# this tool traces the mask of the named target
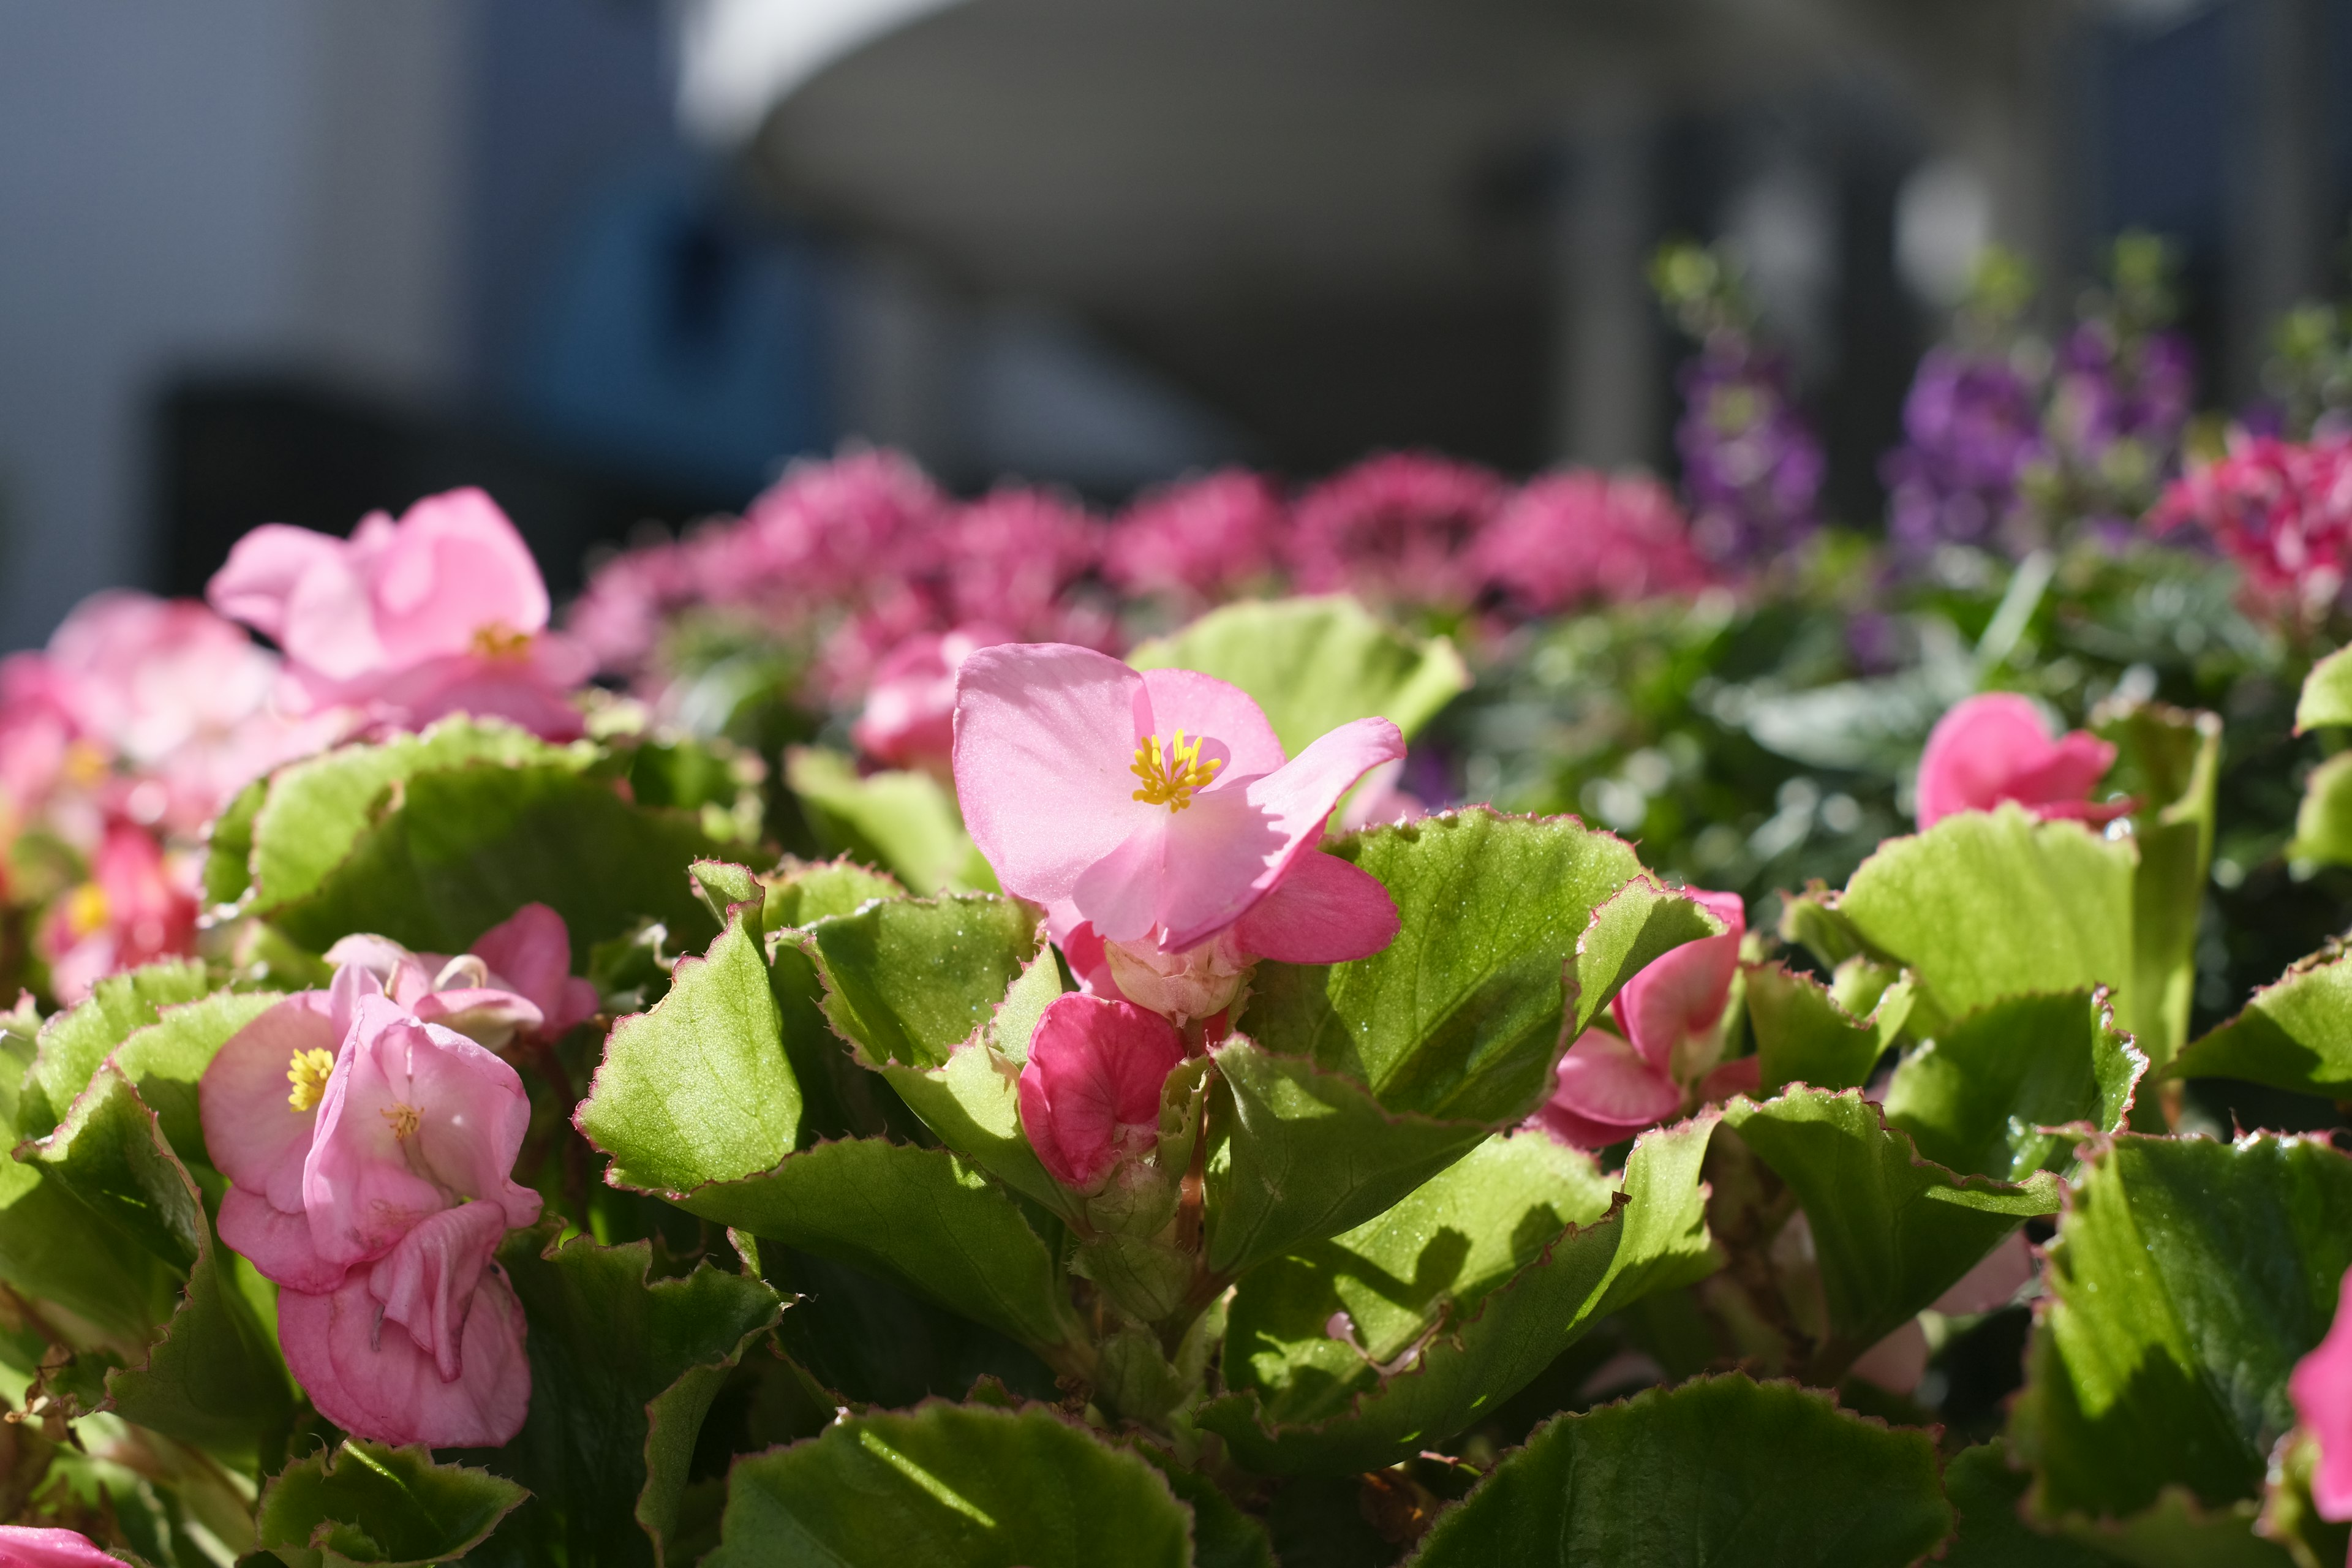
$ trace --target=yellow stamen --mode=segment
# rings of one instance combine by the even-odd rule
[[[299,1113],[313,1110],[320,1100],[333,1067],[333,1055],[323,1047],[293,1053],[287,1076],[293,1088],[288,1099],[292,1110]]]
[[[1197,738],[1187,744],[1183,730],[1178,729],[1171,742],[1164,745],[1155,733],[1138,745],[1130,771],[1142,781],[1143,787],[1132,792],[1131,799],[1150,805],[1167,805],[1171,813],[1185,809],[1192,802],[1192,794],[1209,785],[1223,764],[1223,758],[1202,763],[1199,754],[1204,738]]]
[[[76,740],[67,746],[61,767],[62,775],[72,785],[84,790],[95,789],[106,781],[110,771],[106,752],[86,740]]]
[[[420,1113],[415,1107],[397,1102],[379,1112],[390,1126],[396,1140],[404,1142],[416,1132],[421,1121]]]
[[[473,651],[482,658],[494,660],[520,660],[528,655],[532,640],[529,634],[518,631],[500,622],[480,626],[475,633],[472,640]]]
[[[108,925],[111,904],[103,887],[96,881],[89,881],[77,886],[67,897],[64,910],[65,922],[73,938],[78,941],[88,937]]]

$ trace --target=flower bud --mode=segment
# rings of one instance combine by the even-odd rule
[[[1168,1075],[1184,1058],[1183,1043],[1174,1026],[1157,1013],[1130,1004],[1071,993],[1049,1004],[1036,1026],[1018,1087],[1022,1128],[1040,1161],[1057,1183],[1088,1197],[1107,1192],[1118,1167],[1150,1154],[1158,1144],[1161,1088]]]
[[[1212,1016],[1231,1007],[1239,994],[1253,963],[1240,949],[1237,927],[1228,927],[1207,942],[1182,952],[1168,953],[1148,938],[1139,942],[1106,943],[1106,960],[1121,994],[1136,1004],[1180,1023]]]

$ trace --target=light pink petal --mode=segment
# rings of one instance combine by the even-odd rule
[[[1988,1312],[2008,1304],[2033,1276],[2034,1262],[2032,1246],[2021,1228],[2013,1232],[1933,1303],[1933,1310],[1951,1316]]]
[[[319,1109],[317,1131],[304,1171],[302,1206],[310,1216],[314,1244],[323,1258],[347,1266],[378,1258],[418,1222],[450,1205],[453,1198],[424,1173],[406,1144],[418,1136],[424,1120],[409,1083],[410,1048],[428,1029],[382,995],[361,999],[346,1045]]]
[[[1050,1003],[1037,1026],[1018,1087],[1022,1129],[1045,1168],[1063,1185],[1088,1191],[1101,1184],[1122,1155],[1147,1152],[1156,1141],[1160,1090],[1168,1075],[1184,1058],[1183,1039],[1166,1018],[1129,1004],[1070,993]]]
[[[415,953],[391,940],[372,934],[359,933],[341,937],[323,955],[325,962],[338,969],[354,965],[375,976],[383,993],[402,1005],[411,1006],[431,993],[433,979],[444,962],[435,955]]]
[[[1271,891],[1245,913],[1236,927],[1241,949],[1257,957],[1295,963],[1332,963],[1367,957],[1386,948],[1399,931],[1400,921],[1393,899],[1378,879],[1333,855],[1318,851],[1300,856]]]
[[[1113,658],[1073,645],[1005,645],[978,649],[959,671],[953,768],[959,804],[975,841],[1007,891],[1045,905],[1069,897],[1083,872],[1122,845],[1154,811],[1131,798],[1139,784],[1131,768],[1139,708],[1146,705],[1142,677]]]
[[[309,1218],[299,1207],[290,1211],[276,1208],[262,1194],[234,1184],[222,1195],[216,1225],[221,1241],[247,1259],[264,1276],[286,1289],[316,1292],[330,1290],[341,1284],[347,1271],[344,1265],[321,1258],[313,1244]]]
[[[1917,817],[1923,828],[1961,810],[1987,810],[2012,799],[2030,808],[2065,808],[2065,815],[2077,815],[2115,759],[2114,747],[2084,732],[2075,731],[2053,742],[2038,710],[2027,698],[2012,693],[1988,693],[1969,698],[1948,711],[1932,730],[1921,759],[1916,797]]]
[[[466,488],[422,500],[410,508],[370,572],[370,595],[377,631],[388,662],[403,666],[469,651],[483,632],[509,635],[536,633],[547,625],[550,605],[543,580],[528,548],[503,511],[479,489]]]
[[[443,717],[461,713],[478,719],[500,719],[549,741],[576,740],[584,731],[583,716],[571,697],[574,682],[551,680],[531,659],[486,657],[469,652],[446,656],[389,671],[357,687],[333,694],[332,700],[364,702],[381,721],[418,730]]]
[[[447,1191],[501,1205],[511,1226],[533,1224],[541,1208],[541,1195],[509,1179],[530,1119],[528,1094],[513,1067],[477,1043],[441,1026],[421,1026],[422,1039],[409,1036],[409,1097],[420,1115],[410,1150],[411,1158]]]
[[[1588,1030],[1563,1057],[1559,1068],[1555,1093],[1531,1120],[1564,1141],[1583,1148],[1605,1147],[1678,1114],[1684,1104],[1681,1089],[1623,1040],[1602,1030]]]
[[[1155,734],[1171,746],[1180,728],[1192,739],[1207,738],[1223,743],[1228,758],[1219,771],[1219,778],[1250,778],[1272,773],[1285,764],[1287,755],[1260,707],[1237,686],[1204,674],[1182,669],[1151,669],[1142,675],[1150,710],[1149,734]]]
[[[282,1291],[278,1302],[278,1339],[289,1368],[318,1411],[352,1436],[394,1445],[421,1443],[434,1447],[497,1447],[520,1431],[531,1395],[523,1314],[501,1274],[484,1274],[464,1315],[458,1377],[444,1381],[436,1363],[404,1331],[384,1329],[365,1276],[355,1275],[331,1295]]]
[[[1185,812],[1173,814],[1168,882],[1161,893],[1159,911],[1165,947],[1176,952],[1195,945],[1237,920],[1277,884],[1299,856],[1313,851],[1336,803],[1369,770],[1404,754],[1402,739],[1395,725],[1384,719],[1367,718],[1341,726],[1313,742],[1296,760],[1246,785],[1247,819],[1227,810],[1209,814],[1223,805],[1227,791],[1204,791]]]
[[[294,582],[283,609],[283,627],[277,638],[291,664],[302,671],[335,682],[362,681],[383,671],[388,661],[370,605],[367,583],[355,551],[347,545],[337,558],[320,560]]]
[[[540,1027],[552,1036],[561,1034],[596,1011],[594,987],[572,977],[571,937],[562,917],[546,904],[534,902],[521,907],[506,921],[491,928],[474,942],[471,951],[484,961],[495,981],[528,998],[543,1016]]]
[[[1676,1044],[1712,1028],[1721,1017],[1738,966],[1738,951],[1744,930],[1744,910],[1739,896],[1689,889],[1688,896],[1731,928],[1722,936],[1698,939],[1667,952],[1643,968],[1612,1002],[1612,1011],[1625,1037],[1656,1068],[1669,1068]]]
[[[328,993],[306,991],[274,1005],[230,1037],[216,1053],[199,1081],[199,1113],[210,1163],[236,1185],[262,1195],[281,1211],[300,1211],[300,1171],[311,1142],[318,1108],[296,1111],[290,1101],[289,1068],[296,1056],[317,1048],[334,1055],[341,1038],[332,1024]]]
[[[300,580],[312,570],[341,571],[344,542],[309,529],[273,523],[253,528],[232,546],[227,560],[207,584],[206,598],[221,614],[255,628],[284,646],[288,607]]]
[[[1213,817],[1218,809],[1204,795],[1187,812],[1171,815],[1155,806],[1135,828],[1130,837],[1085,869],[1071,887],[1068,902],[1080,911],[1102,939],[1112,942],[1142,940],[1153,929],[1158,912],[1157,900],[1168,879],[1168,868],[1172,858],[1192,873],[1202,869],[1197,860],[1189,860],[1182,827],[1192,825],[1181,821],[1204,807],[1203,819]]]
[[[445,1383],[459,1376],[461,1332],[477,1288],[507,1229],[504,1212],[494,1203],[469,1203],[432,1215],[417,1226],[368,1271],[368,1290],[382,1306],[387,1323],[399,1325],[433,1360]]]
[[[457,987],[432,993],[419,999],[413,1009],[419,1021],[438,1025],[494,1051],[504,1047],[519,1032],[540,1033],[543,1025],[543,1014],[529,999],[505,988],[488,987]]]
[[[2352,1273],[2347,1275],[2330,1329],[2318,1346],[2298,1363],[2288,1384],[2299,1424],[2318,1442],[2319,1460],[2312,1483],[2313,1502],[2322,1518],[2335,1522],[2352,1518]]]
[[[1908,1395],[1916,1389],[1927,1370],[1930,1351],[1924,1329],[1916,1316],[1903,1324],[1856,1360],[1851,1369],[1851,1374],[1894,1393]]]
[[[70,1530],[0,1524],[0,1564],[7,1568],[123,1568],[122,1561],[100,1549],[86,1537]]]

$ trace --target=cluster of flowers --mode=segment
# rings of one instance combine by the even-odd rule
[[[2173,484],[2149,518],[2150,528],[2159,532],[2186,531],[2201,537],[2229,555],[2242,570],[2250,595],[2276,611],[2316,616],[2344,601],[2352,563],[2352,438],[2342,437],[2297,444],[2269,437],[2239,436],[2225,457],[2195,468]]]
[[[535,561],[510,522],[478,489],[420,500],[399,522],[380,513],[364,520],[349,540],[277,524],[247,534],[210,585],[210,605],[124,591],[102,592],[76,607],[44,648],[0,661],[0,896],[16,910],[47,907],[35,936],[54,997],[73,1001],[110,971],[194,950],[199,910],[194,850],[204,828],[244,785],[276,767],[351,737],[419,727],[449,711],[503,717],[551,739],[579,735],[583,720],[571,694],[592,672],[586,649],[549,627],[550,600]],[[259,647],[244,627],[268,636],[279,652]]]

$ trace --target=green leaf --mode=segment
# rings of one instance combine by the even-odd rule
[[[134,1031],[111,1053],[114,1065],[133,1085],[142,1101],[156,1112],[163,1136],[184,1162],[211,1163],[203,1137],[198,1100],[200,1078],[226,1041],[284,997],[278,992],[221,993],[193,1002],[162,1008],[157,1021]]]
[[[2028,1383],[2011,1410],[2011,1443],[2037,1476],[2032,1501],[2038,1515],[2126,1518],[2151,1507],[2165,1486],[2178,1484],[2211,1509],[2256,1496],[2273,1445],[2294,1424],[2285,1384],[2295,1363],[2321,1341],[2336,1310],[2338,1285],[2352,1259],[2352,1160],[2318,1142],[2257,1134],[2233,1143],[2117,1135],[2090,1159],[2048,1254],[2047,1287],[2028,1358]]]
[[[2295,712],[2294,724],[2297,734],[2315,727],[2352,724],[2352,647],[2330,654],[2315,664],[2303,683]]]
[[[1179,1500],[1192,1509],[1195,1568],[1277,1568],[1266,1531],[1257,1521],[1242,1512],[1208,1477],[1140,1444],[1133,1449],[1160,1471]]]
[[[2352,752],[2344,752],[2322,762],[2309,775],[2296,817],[2294,838],[2286,850],[2290,859],[2323,865],[2352,865]]]
[[[820,839],[829,847],[887,871],[918,896],[957,890],[997,891],[994,877],[968,835],[951,794],[929,773],[887,771],[860,776],[849,757],[814,747],[793,747],[785,752],[785,776]]]
[[[135,1031],[157,1021],[163,1007],[202,998],[213,986],[205,967],[195,960],[172,960],[109,976],[99,982],[87,1000],[52,1017],[42,1026],[26,1090],[18,1108],[16,1127],[19,1137],[37,1138],[49,1133],[108,1056]]]
[[[1958,1513],[1958,1533],[1942,1559],[1945,1568],[2116,1568],[2117,1560],[2063,1535],[2042,1533],[2027,1524],[2020,1513],[2031,1477],[2009,1467],[2005,1445],[1996,1441],[1966,1447],[1947,1464],[1944,1474],[1945,1490]]]
[[[1809,1224],[1823,1286],[1829,1331],[1809,1374],[1811,1381],[1831,1383],[1860,1354],[1937,1299],[2025,1218],[2055,1212],[2060,1194],[2056,1177],[2038,1171],[2020,1184],[1958,1173],[1919,1157],[1910,1135],[1887,1124],[1879,1109],[1853,1091],[1791,1090],[1761,1105],[1739,1098],[1725,1109],[1724,1121],[1796,1194]]]
[[[1921,1154],[1956,1171],[2016,1182],[2041,1169],[2063,1173],[2071,1165],[2076,1134],[2036,1130],[2076,1126],[2105,1133],[2121,1126],[2147,1063],[2127,1037],[2117,1032],[2103,995],[2077,992],[2052,996],[2014,996],[1967,1016],[1907,1057],[1896,1070],[1885,1100],[1885,1122],[1910,1134]]]
[[[1192,1561],[1190,1510],[1177,1500],[1161,1474],[1131,1452],[1111,1448],[1046,1410],[1033,1406],[1018,1411],[931,1403],[909,1413],[844,1418],[814,1439],[737,1461],[731,1475],[720,1546],[704,1568],[1175,1568]]]
[[[1255,1469],[1344,1475],[1395,1463],[1444,1441],[1491,1411],[1545,1369],[1599,1319],[1654,1290],[1692,1282],[1716,1268],[1706,1232],[1699,1170],[1714,1125],[1706,1119],[1643,1135],[1629,1160],[1620,1196],[1589,1160],[1533,1131],[1491,1141],[1368,1225],[1245,1275],[1229,1310],[1224,1367],[1230,1394],[1205,1405],[1196,1419],[1226,1437],[1235,1458]],[[1352,1342],[1331,1338],[1331,1324],[1352,1331]]]
[[[2332,943],[2329,948],[2296,963],[2276,982],[2255,991],[2242,1012],[2190,1045],[2171,1064],[2168,1075],[2181,1078],[2219,1077],[2235,1079],[2334,1100],[2352,1098],[2352,956]]]
[[[798,1135],[802,1097],[782,1038],[782,1020],[761,941],[737,914],[702,958],[679,960],[668,992],[654,1009],[617,1024],[575,1122],[597,1147],[614,1158],[613,1182],[651,1191],[683,1191],[768,1170],[793,1150]]]
[[[1014,980],[1039,952],[1041,938],[1034,910],[1021,903],[988,894],[877,902],[854,914],[822,920],[810,928],[806,940],[826,985],[824,1013],[839,1034],[857,1046],[861,1060],[877,1068],[889,1061],[920,1068],[938,1068],[992,1015]]]
[[[1872,1019],[1854,1017],[1814,978],[1772,963],[1746,970],[1746,1013],[1757,1044],[1761,1088],[1769,1095],[1795,1081],[1832,1090],[1864,1085],[1888,1043]]]
[[[283,1431],[290,1415],[290,1393],[275,1345],[230,1278],[194,1184],[161,1134],[156,1119],[119,1070],[106,1067],[75,1101],[63,1123],[31,1152],[45,1174],[64,1185],[105,1224],[81,1237],[86,1247],[138,1247],[186,1276],[185,1297],[141,1363],[108,1374],[107,1388],[113,1407],[128,1419],[247,1464]]]
[[[341,1568],[344,1564],[364,1564],[371,1568],[420,1568],[461,1558],[488,1537],[500,1521],[526,1499],[524,1489],[484,1470],[434,1463],[424,1447],[392,1448],[372,1442],[348,1438],[339,1448],[294,1462],[270,1482],[259,1500],[256,1524],[261,1544],[289,1568]]]
[[[948,1151],[913,1148],[872,1139],[817,1144],[784,1159],[772,1171],[739,1181],[711,1184],[671,1197],[672,1202],[713,1222],[870,1269],[903,1282],[915,1292],[1034,1348],[1052,1348],[1075,1339],[1076,1331],[1055,1258],[1009,1194]]]
[[[558,1225],[551,1220],[509,1237],[499,1256],[528,1317],[533,1393],[525,1430],[496,1460],[560,1513],[566,1561],[574,1568],[595,1564],[652,1563],[677,1530],[679,1506],[700,1426],[729,1369],[779,1321],[782,1300],[767,1283],[703,1265],[681,1278],[651,1279],[652,1247],[646,1241],[606,1248],[582,1236],[554,1246]]]
[[[2319,1446],[2306,1429],[2299,1431],[2273,1452],[2258,1526],[2261,1536],[2284,1545],[2299,1568],[2330,1568],[2352,1556],[2352,1522],[2322,1519],[2312,1494],[2320,1458]]]
[[[212,906],[235,905],[243,898],[250,883],[255,820],[267,795],[269,780],[266,777],[248,782],[230,801],[208,830],[203,884],[205,901]]]
[[[1722,929],[1696,904],[1647,885],[1632,847],[1568,818],[1513,818],[1477,806],[1339,840],[1332,851],[1381,880],[1400,909],[1401,934],[1380,954],[1337,965],[1260,964],[1240,1025],[1271,1052],[1301,1058],[1369,1086],[1385,1109],[1501,1124],[1522,1117],[1545,1097],[1560,1051],[1634,972],[1671,946]]]
[[[1261,706],[1287,754],[1295,757],[1319,736],[1359,717],[1387,717],[1409,738],[1472,682],[1466,667],[1446,638],[1414,642],[1388,628],[1349,596],[1332,596],[1233,604],[1204,616],[1173,636],[1137,647],[1128,662],[1137,669],[1181,668],[1207,674],[1236,685]]]
[[[2126,1016],[2134,985],[2133,913],[2135,855],[2128,842],[2107,842],[2072,821],[2036,822],[2017,806],[2004,804],[1996,813],[1958,813],[1916,837],[1888,840],[1861,866],[1832,908],[1877,954],[1913,968],[1944,1013],[1958,1016],[2009,995],[2112,987]]]
[[[823,918],[851,914],[873,900],[904,898],[907,891],[892,878],[844,858],[829,862],[804,862],[789,858],[768,879],[764,924],[769,931],[807,926]]]
[[[1927,1555],[1949,1533],[1954,1516],[1938,1486],[1933,1436],[1925,1431],[1891,1428],[1838,1409],[1829,1394],[1782,1384],[1759,1384],[1736,1373],[1644,1393],[1626,1402],[1556,1419],[1505,1460],[1456,1508],[1440,1516],[1413,1563],[1417,1568],[1638,1563],[1650,1568],[1738,1563],[1746,1568],[1837,1563],[1838,1568],[1903,1568]]]
[[[2118,763],[2112,781],[2141,803],[2132,818],[2137,859],[2133,895],[2134,973],[2123,1021],[2151,1062],[2161,1067],[2186,1043],[2196,976],[2195,951],[2213,841],[2222,727],[2218,716],[2143,702],[2096,719],[2095,731],[2118,747]]]
[[[987,1023],[950,1053],[943,1065],[928,1068],[894,1065],[883,1069],[892,1087],[940,1141],[1021,1194],[1066,1215],[1072,1207],[1069,1194],[1047,1173],[1030,1146],[1019,1121],[1018,1076],[1026,1060],[1031,1037],[1045,1007],[1063,992],[1059,963],[1049,948],[1030,961]]]

